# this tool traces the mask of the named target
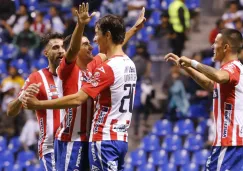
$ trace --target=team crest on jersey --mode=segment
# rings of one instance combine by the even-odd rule
[[[104,67],[103,66],[99,68],[96,69],[98,70],[104,73],[105,73]]]
[[[48,95],[50,97],[52,98],[50,99],[54,99],[58,98],[58,94],[59,96],[57,88],[55,85],[50,84],[49,86]]]
[[[70,134],[70,130],[71,124],[73,117],[73,113],[72,108],[68,108],[67,111],[68,112],[66,116],[64,117],[66,117],[65,128],[63,132],[65,134]]]
[[[117,171],[117,165],[115,161],[108,161],[107,165],[108,163],[108,170],[111,171]]]

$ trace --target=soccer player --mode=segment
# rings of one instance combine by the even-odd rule
[[[236,171],[241,170],[243,166],[243,118],[242,114],[243,108],[242,102],[243,96],[243,81],[242,77],[243,71],[243,67],[238,58],[238,53],[242,46],[242,36],[239,31],[232,29],[224,29],[216,36],[215,42],[212,46],[214,50],[214,55],[213,60],[221,62],[221,67],[219,70],[190,59],[184,56],[180,58],[172,53],[165,56],[165,60],[170,60],[181,66],[198,84],[207,90],[213,92],[213,108],[216,134],[211,153],[206,164],[206,170],[215,171],[227,171],[225,170]]]
[[[122,19],[113,15],[109,15],[102,18],[97,22],[95,30],[96,31],[96,35],[94,39],[98,44],[100,52],[106,54],[109,59],[105,62],[94,62],[94,60],[89,64],[84,82],[80,90],[76,93],[62,98],[49,101],[38,101],[34,96],[26,96],[24,99],[24,106],[28,108],[35,108],[39,109],[44,108],[60,108],[75,107],[86,101],[90,96],[94,99],[98,97],[97,107],[92,124],[89,152],[90,165],[91,169],[107,170],[110,168],[121,170],[124,168],[124,158],[127,151],[127,130],[130,125],[131,120],[136,80],[136,69],[134,64],[127,55],[123,52],[122,47],[125,36],[125,27]]]
[[[20,112],[22,105],[22,101],[25,94],[35,94],[36,98],[40,100],[49,100],[59,98],[63,96],[62,81],[57,77],[56,70],[61,60],[65,53],[65,49],[63,47],[63,39],[62,35],[58,34],[48,34],[44,39],[47,44],[44,51],[45,56],[48,58],[49,63],[49,67],[42,69],[37,72],[32,73],[26,81],[24,86],[18,98],[9,104],[7,113],[10,117],[16,115]],[[36,113],[39,125],[40,130],[39,147],[38,146],[40,159],[44,166],[43,170],[56,170],[56,166],[54,156],[54,149],[53,144],[54,136],[64,116],[65,112],[62,110],[36,110]],[[70,58],[77,55],[80,47],[81,37],[80,32],[83,28],[82,20],[85,20],[84,12],[82,11],[84,8],[84,4],[80,6],[79,12],[76,12],[76,14],[79,19],[75,30],[72,38],[71,45],[66,54],[66,57]],[[79,43],[74,43],[75,40]]]

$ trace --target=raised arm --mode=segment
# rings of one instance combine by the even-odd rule
[[[24,108],[37,110],[42,109],[59,109],[72,108],[76,107],[85,102],[88,98],[89,97],[84,91],[80,90],[80,91],[74,94],[51,100],[43,100],[39,101],[35,96],[29,95],[25,95],[23,98],[23,104]]]
[[[214,81],[210,79],[203,74],[193,68],[188,65],[182,65],[184,70],[192,77],[194,81],[198,83],[201,87],[209,91],[213,91],[214,85]],[[165,58],[166,61],[173,61],[176,65],[180,66],[180,62],[182,63],[181,59],[183,58],[180,58],[176,55],[172,53],[170,53],[166,55]]]
[[[211,80],[220,84],[227,83],[229,81],[230,77],[228,72],[223,70],[219,70],[214,68],[213,67],[202,64],[194,60],[192,60],[184,56],[183,56],[179,59],[179,63],[183,66],[187,67],[191,67],[195,68],[195,69],[203,74]]]
[[[136,34],[139,30],[143,28],[144,24],[144,23],[146,20],[145,16],[144,18],[145,12],[145,8],[143,7],[139,17],[138,19],[132,28],[126,32],[125,38],[123,44],[123,46],[130,40],[132,36]]]
[[[87,3],[82,3],[82,5],[79,5],[79,11],[76,10],[76,15],[78,19],[76,26],[71,39],[70,45],[68,49],[66,54],[66,58],[65,58],[67,63],[71,63],[76,59],[76,55],[77,55],[80,49],[81,43],[82,38],[85,25],[89,23],[92,18],[95,14],[95,12],[93,12],[90,16],[88,12],[89,8],[89,4]]]

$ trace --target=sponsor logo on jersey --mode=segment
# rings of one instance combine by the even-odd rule
[[[228,103],[224,103],[224,116],[223,131],[223,136],[221,137],[226,138],[228,135],[228,126],[230,125],[230,121],[233,107],[233,105]]]
[[[233,74],[235,69],[235,65],[232,63],[229,64],[222,69],[224,69],[228,71]]]
[[[129,125],[124,124],[120,124],[122,125],[114,125],[113,127],[113,131],[116,132],[127,132],[128,126]]]
[[[64,130],[63,133],[69,134],[70,132],[71,123],[73,118],[73,113],[72,108],[68,108],[68,110],[67,108],[68,112],[66,116],[66,122],[65,123],[66,125]]]
[[[81,159],[82,149],[82,145],[79,149],[79,151],[76,163],[76,167],[79,167],[80,165]]]
[[[59,96],[57,88],[55,85],[50,84],[49,86],[48,95],[50,97],[52,98],[50,99],[54,99],[58,98],[58,94]]]
[[[95,151],[95,143],[93,141],[91,144],[91,150],[93,161],[95,162],[97,159]]]
[[[218,89],[214,89],[213,92],[213,97],[214,99],[218,98]]]
[[[108,171],[117,171],[117,165],[115,161],[108,161],[107,166],[108,164]]]
[[[98,131],[99,125],[103,123],[104,122],[104,118],[107,113],[109,109],[108,107],[103,107],[101,111],[95,124],[93,133],[96,134]]]
[[[93,165],[92,164],[91,171],[100,171],[99,168]]]

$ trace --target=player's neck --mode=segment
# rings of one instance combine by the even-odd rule
[[[78,59],[77,58],[76,63],[80,70],[81,69],[82,70],[86,69],[86,65],[87,67],[86,63]]]
[[[230,53],[229,55],[225,55],[227,56],[222,60],[221,65],[223,65],[229,62],[234,60],[238,60],[238,54],[236,53]]]
[[[113,44],[111,45],[110,45],[107,51],[107,54],[106,54],[108,58],[110,58],[115,55],[124,55],[124,53],[122,49],[122,45],[118,44],[120,45]]]
[[[49,64],[49,72],[50,72],[54,75],[58,75],[56,73],[56,69],[53,65]]]

